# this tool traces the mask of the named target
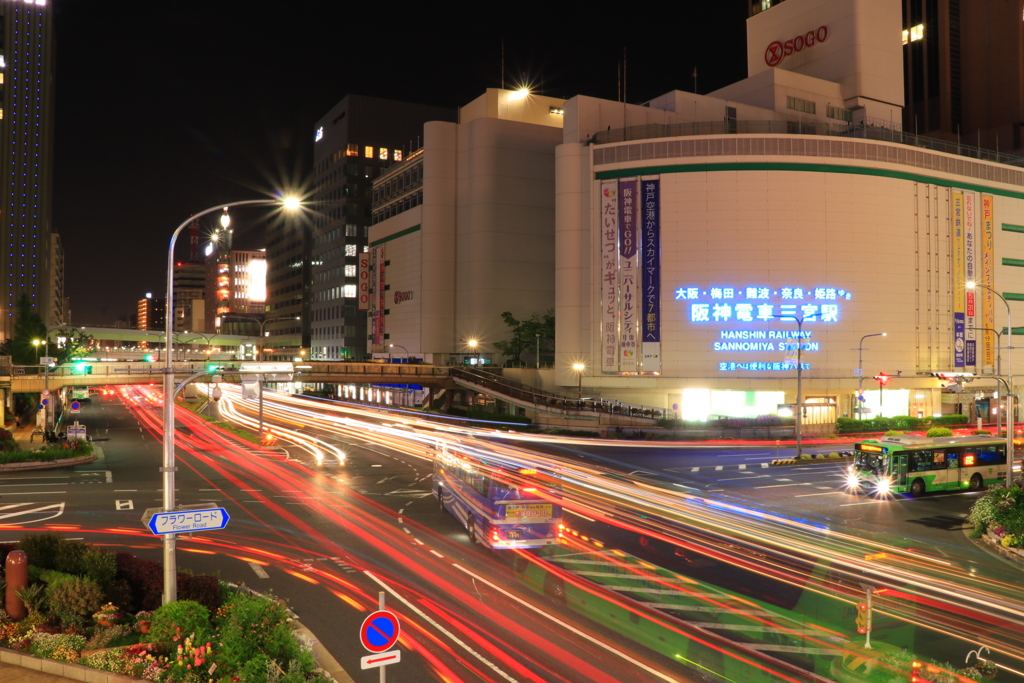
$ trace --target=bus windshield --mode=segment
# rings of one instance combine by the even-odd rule
[[[855,451],[855,467],[862,472],[869,472],[878,475],[888,474],[889,457],[885,454],[874,452],[867,452],[859,449]]]

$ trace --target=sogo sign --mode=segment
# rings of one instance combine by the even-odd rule
[[[778,66],[783,60],[787,56],[826,41],[829,36],[829,30],[827,26],[823,25],[816,30],[808,31],[807,33],[785,41],[774,41],[769,44],[765,52],[765,60],[768,66],[773,67]]]

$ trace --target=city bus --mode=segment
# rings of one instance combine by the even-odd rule
[[[1006,441],[983,436],[930,438],[899,435],[863,441],[855,444],[855,462],[848,468],[847,485],[851,490],[872,492],[877,494],[906,493],[916,496],[933,491],[978,491],[989,485],[1006,482]]]
[[[433,491],[441,510],[451,512],[466,528],[472,543],[478,543],[492,549],[511,548],[536,548],[560,543],[561,523],[560,487],[551,476],[530,468],[516,468],[504,463],[462,453],[452,453],[442,446],[436,453],[434,462]]]

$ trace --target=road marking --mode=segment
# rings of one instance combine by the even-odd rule
[[[691,470],[691,472],[698,472],[700,469],[700,467],[692,467]]]
[[[402,524],[403,523],[403,519],[400,515],[397,519],[398,523]]]
[[[862,505],[875,504],[879,503],[888,502],[887,500],[883,499],[876,499],[872,500],[854,503],[840,504],[841,507],[849,506]]]
[[[794,497],[805,497],[814,496],[831,495],[835,494],[846,493],[843,491],[829,491],[827,492],[795,495]]]
[[[114,492],[136,492],[139,490],[135,489],[122,489],[118,490],[114,490]]]
[[[133,502],[130,498],[125,500],[116,500],[115,503],[116,510],[134,510]]]
[[[371,467],[375,468],[384,466],[381,464],[372,464]]]
[[[248,562],[249,565],[257,576],[261,579],[269,579],[269,575],[261,565],[252,562]]]
[[[787,482],[793,480],[786,478],[778,478],[777,481]]]
[[[402,527],[403,531],[407,532],[406,533],[411,535],[412,533],[408,528],[404,527]]]
[[[740,464],[738,467],[739,470],[745,470],[746,468],[746,464]]]
[[[787,484],[781,484],[760,486],[754,487],[755,489],[772,488],[780,487],[801,486],[807,486],[811,483],[789,483]]]
[[[432,548],[429,552],[434,555],[440,558],[441,558],[445,557],[440,553],[433,549]]]
[[[769,463],[761,463],[761,467],[763,468],[767,468],[769,467]]]
[[[58,494],[66,494],[66,491],[43,491],[41,492],[7,492],[3,493],[4,496],[21,495],[35,495]]]
[[[36,523],[60,516],[64,510],[64,502],[58,503],[44,504],[40,507],[27,508],[18,510],[14,509],[24,506],[38,505],[36,503],[28,502],[30,503],[19,503],[0,506],[0,520],[5,520],[34,513],[47,513],[48,516],[38,518],[28,519],[21,522],[4,522],[5,525]]]
[[[717,481],[728,481],[745,480],[749,480],[752,478],[769,478],[771,475],[763,474],[759,475],[752,472],[747,472],[748,475],[754,475],[752,476],[733,477],[727,478],[718,478]]]
[[[601,647],[603,652],[609,652],[637,667],[646,671],[652,676],[667,681],[675,680],[621,651],[610,647],[607,643],[594,637],[580,630],[550,614],[546,609],[539,608],[532,604],[504,590],[495,584],[457,564],[453,564],[452,566],[472,577],[475,581],[480,582],[510,599],[514,600],[524,607],[549,620],[563,628],[588,641]]]
[[[715,467],[715,471],[719,471],[723,470],[723,467],[725,467],[720,465]]]

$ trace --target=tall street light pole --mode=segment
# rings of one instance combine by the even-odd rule
[[[165,304],[165,359],[163,389],[164,399],[163,422],[164,429],[162,466],[163,502],[163,512],[175,511],[175,474],[176,470],[174,446],[174,370],[172,358],[173,348],[173,312],[173,291],[174,250],[178,236],[193,221],[203,216],[220,210],[224,211],[221,221],[224,226],[231,224],[226,212],[231,207],[249,205],[282,206],[289,211],[299,209],[300,203],[297,198],[246,200],[214,206],[192,215],[177,227],[170,238],[167,261],[167,284]],[[163,604],[176,601],[176,538],[174,534],[165,534],[163,540],[164,585]]]
[[[804,410],[802,392],[802,348],[804,344],[802,330],[803,323],[808,320],[816,318],[817,314],[806,316],[784,315],[776,315],[771,317],[797,322],[798,334],[796,347],[797,353],[796,365],[797,369],[797,387],[795,420],[796,458],[800,458],[802,454],[802,426]]]
[[[581,363],[574,363],[572,368],[578,375],[578,400],[582,400],[582,379],[583,373],[586,368],[585,364]]]
[[[858,360],[858,386],[857,409],[858,419],[862,421],[863,403],[861,399],[862,395],[863,365],[862,361],[863,343],[866,338],[877,336],[887,336],[885,332],[862,335],[857,349],[859,353]]]
[[[1007,378],[1007,399],[1006,403],[1007,423],[1007,443],[1006,447],[1007,457],[1007,474],[1006,485],[1010,486],[1013,481],[1014,442],[1015,416],[1016,411],[1012,369],[1012,343],[1013,329],[1011,321],[1011,310],[1008,302],[1003,295],[986,285],[970,281],[965,284],[967,289],[982,288],[997,296],[1005,305],[1007,313],[1007,329],[1008,341],[1007,348],[1008,352],[1006,372]]]

